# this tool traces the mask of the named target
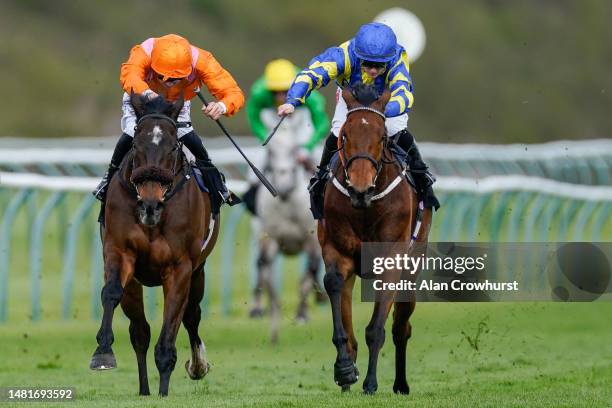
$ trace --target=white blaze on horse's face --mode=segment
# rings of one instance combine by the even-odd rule
[[[149,134],[152,138],[151,142],[156,145],[159,145],[160,141],[161,141],[163,132],[162,131],[161,129],[157,124]]]
[[[369,125],[369,122],[365,119],[367,118],[361,118],[361,121],[363,125]]]

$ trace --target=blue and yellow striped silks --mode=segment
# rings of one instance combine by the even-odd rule
[[[359,66],[361,62],[354,52],[353,39],[335,47],[329,48],[309,62],[308,67],[299,72],[288,92],[287,101],[296,106],[303,104],[312,90],[325,86],[334,79],[340,87],[351,86],[360,82],[374,85],[381,94],[387,87],[391,92],[391,98],[385,110],[386,117],[394,117],[408,112],[412,106],[414,100],[412,80],[409,73],[409,64],[405,50],[399,44],[396,49],[396,55],[387,65],[387,72],[374,79],[366,75]]]

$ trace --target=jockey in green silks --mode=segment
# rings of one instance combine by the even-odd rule
[[[277,107],[285,102],[287,96],[287,92],[291,86],[294,79],[300,69],[286,59],[276,59],[266,65],[263,76],[256,80],[251,89],[246,105],[247,116],[253,135],[263,143],[272,129],[262,118],[262,112],[269,110],[275,114]],[[307,109],[310,114],[310,126],[312,130],[309,137],[302,146],[301,152],[298,153],[299,160],[303,162],[307,160],[316,146],[326,137],[330,124],[329,118],[325,110],[325,99],[319,92],[312,92],[301,109]],[[250,188],[244,196],[244,201],[250,211],[254,213],[255,192],[258,184],[252,183]]]

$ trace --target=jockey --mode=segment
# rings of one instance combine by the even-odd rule
[[[195,95],[194,89],[204,84],[217,100],[202,108],[203,114],[216,121],[221,115],[232,116],[244,105],[244,95],[233,78],[218,62],[211,53],[192,45],[183,37],[173,34],[169,34],[158,38],[150,38],[132,48],[128,60],[121,65],[120,80],[124,92],[122,105],[123,113],[121,120],[122,134],[114,150],[109,167],[101,182],[93,193],[99,200],[104,201],[109,182],[126,154],[131,149],[136,125],[136,116],[130,102],[130,92],[138,93],[153,99],[160,95],[170,101],[174,101],[181,97],[186,100],[178,118],[178,122],[185,122],[190,122],[190,101]],[[200,138],[194,131],[193,127],[188,123],[187,127],[178,128],[178,137],[196,158],[196,164],[203,174],[209,185],[216,186],[225,200],[229,200],[230,194],[224,186],[221,174],[212,163]]]
[[[299,69],[292,63],[285,59],[276,59],[266,65],[263,76],[256,80],[251,89],[246,105],[246,109],[249,122],[253,135],[263,143],[271,130],[264,123],[261,116],[262,111],[269,109],[276,111],[277,107],[283,104],[286,99],[287,93]],[[314,90],[304,104],[304,109],[308,109],[313,129],[299,154],[299,161],[306,161],[312,151],[327,134],[329,127],[329,119],[325,109],[325,98],[319,93]],[[259,184],[252,183],[248,191],[244,194],[243,199],[249,210],[254,214],[255,208],[255,193]]]
[[[309,66],[298,74],[288,92],[286,103],[278,107],[278,115],[283,116],[293,113],[296,107],[304,103],[312,91],[326,85],[334,78],[339,87],[336,96],[337,102],[330,135],[327,137],[318,172],[311,181],[309,188],[317,206],[322,207],[324,186],[328,175],[327,167],[337,147],[337,136],[346,119],[347,107],[341,95],[341,87],[352,86],[358,83],[375,86],[380,95],[386,87],[391,90],[391,98],[385,109],[387,135],[395,138],[402,149],[407,152],[407,163],[412,172],[419,198],[423,200],[425,207],[438,209],[440,205],[431,187],[435,179],[423,161],[415,143],[415,137],[407,130],[408,113],[414,101],[412,80],[409,73],[409,66],[405,49],[397,43],[396,36],[390,27],[381,23],[370,23],[362,25],[354,38],[335,47],[331,47],[309,62]]]

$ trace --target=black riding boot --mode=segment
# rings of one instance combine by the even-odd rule
[[[332,133],[330,133],[326,140],[320,163],[317,171],[310,181],[308,188],[310,192],[311,206],[311,211],[315,219],[323,219],[323,204],[325,185],[327,181],[329,174],[328,166],[334,153],[337,149],[337,137]]]
[[[224,176],[214,165],[210,159],[206,150],[199,136],[193,131],[185,135],[180,139],[196,158],[196,165],[202,174],[206,185],[210,191],[211,203],[213,213],[218,213],[221,206],[224,202],[233,205],[240,203],[240,199],[227,189]]]
[[[250,213],[255,216],[257,215],[256,210],[256,195],[259,188],[259,184],[251,184],[246,192],[242,196],[242,200],[245,206]]]
[[[105,201],[108,186],[114,174],[119,168],[119,166],[124,157],[131,148],[133,141],[133,137],[123,133],[119,139],[115,147],[110,164],[100,183],[92,193],[97,199],[103,202]]]
[[[419,199],[423,200],[425,208],[432,208],[439,209],[440,203],[434,194],[432,186],[436,179],[433,174],[428,171],[428,167],[423,160],[417,147],[414,136],[405,128],[397,135],[393,137],[397,139],[397,144],[407,153],[407,163],[416,185],[417,192]]]

